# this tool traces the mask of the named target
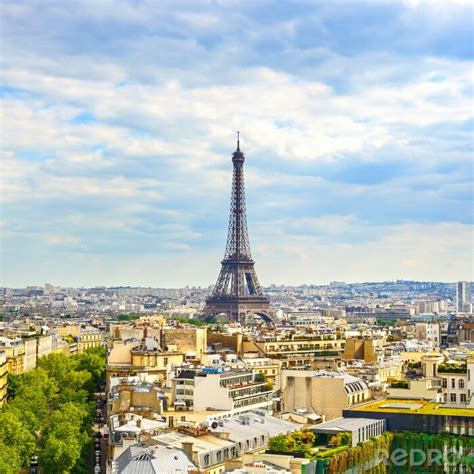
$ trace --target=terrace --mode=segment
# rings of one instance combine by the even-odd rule
[[[474,417],[474,410],[469,408],[446,407],[439,403],[420,400],[400,399],[383,399],[354,407],[350,411],[393,413],[405,413],[421,415],[459,416]]]

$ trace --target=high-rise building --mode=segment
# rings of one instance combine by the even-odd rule
[[[470,311],[470,308],[468,308],[471,304],[471,286],[470,282],[466,281],[460,281],[456,283],[456,309],[461,312],[466,311]]]
[[[236,151],[232,154],[233,174],[230,214],[226,249],[220,273],[211,296],[206,301],[206,306],[204,310],[204,316],[213,316],[224,313],[232,320],[244,321],[249,314],[258,314],[265,319],[271,319],[269,312],[269,299],[264,295],[258,280],[251,254],[248,234],[245,201],[244,176],[243,167],[245,158],[240,148],[238,138]]]

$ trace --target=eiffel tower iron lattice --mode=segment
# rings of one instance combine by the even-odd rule
[[[221,313],[226,313],[229,318],[244,322],[248,314],[258,314],[268,320],[272,318],[269,313],[269,299],[264,295],[258,280],[251,254],[247,225],[243,165],[246,158],[240,149],[239,131],[237,133],[237,150],[232,154],[233,172],[230,214],[227,241],[224,258],[221,263],[222,267],[212,294],[206,301],[206,305],[203,314],[209,318]]]

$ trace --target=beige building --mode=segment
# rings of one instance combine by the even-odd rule
[[[162,390],[150,383],[142,381],[137,377],[125,377],[123,378],[112,378],[111,380],[108,401],[108,416],[112,415],[132,411],[147,418],[152,418],[156,414],[161,414],[164,410],[164,394]]]
[[[340,355],[344,348],[345,340],[339,339],[336,334],[330,335],[323,335],[306,333],[304,334],[295,334],[290,337],[274,336],[263,336],[253,340],[243,341],[242,346],[243,354],[250,353],[257,353],[259,357],[264,357],[281,361],[281,368],[310,368],[313,362],[315,357],[320,357],[332,355],[335,356]]]
[[[19,375],[24,373],[25,353],[25,346],[23,340],[20,338],[14,338],[0,337],[0,350],[4,351],[6,356],[8,371],[9,374]]]
[[[193,327],[182,327],[178,328],[174,327],[164,327],[162,333],[161,347],[165,350],[175,350],[199,360],[204,353],[207,352],[207,328]]]
[[[326,371],[282,370],[282,381],[283,411],[288,411],[304,410],[325,416],[326,421],[342,416],[342,410],[356,404],[362,403],[370,399],[371,393],[367,383],[355,377],[341,373]]]
[[[405,399],[419,399],[440,402],[442,401],[442,395],[438,385],[433,379],[419,379],[417,380],[408,380],[404,382],[407,386],[402,387],[400,382],[394,386],[389,386],[387,389],[388,398]]]
[[[103,345],[103,339],[102,334],[97,328],[90,326],[86,327],[82,327],[77,325],[69,325],[71,326],[59,327],[57,330],[60,335],[67,339],[69,337],[73,338],[77,345],[77,352],[81,353],[88,349],[93,347],[97,347]]]
[[[181,432],[172,432],[152,438],[158,443],[165,446],[171,446],[183,450],[189,458],[199,469],[198,473],[207,474],[219,474],[225,472],[225,464],[227,460],[236,457],[236,448],[234,443],[223,438],[219,438],[206,433],[198,436],[194,436]]]
[[[34,338],[24,339],[25,354],[24,361],[24,368],[25,372],[36,368],[37,362],[37,341],[36,337],[32,337]]]
[[[253,357],[249,357],[248,358],[249,354],[245,354],[247,355],[242,360],[246,368],[250,369],[254,371],[258,374],[263,375],[266,381],[271,384],[274,390],[278,390],[280,387],[280,364],[278,360],[266,358]]]
[[[44,356],[46,356],[53,352],[52,347],[53,337],[50,335],[42,335],[24,339],[25,352],[24,369],[25,372],[36,368],[38,359]]]
[[[342,358],[350,360],[354,359],[358,359],[363,360],[368,363],[373,363],[377,362],[377,356],[375,351],[374,342],[373,340],[369,339],[347,338]]]
[[[234,352],[238,354],[242,353],[242,347],[243,335],[239,333],[235,334],[231,334],[213,333],[214,332],[207,334],[208,343],[210,346],[215,345],[220,345],[224,349],[230,349]]]
[[[0,351],[0,406],[4,404],[7,400],[8,384],[8,367],[6,355],[5,351]]]
[[[267,463],[272,466],[277,466],[283,470],[282,472],[287,471],[293,474],[300,474],[304,472],[303,467],[311,462],[311,460],[307,458],[297,458],[291,455],[279,454],[253,453],[245,453],[239,457],[226,462],[226,471],[245,468],[249,470],[246,472],[259,473],[263,473],[268,472],[265,467],[262,467],[262,463]]]
[[[152,339],[146,339],[142,342],[135,341],[128,343],[120,340],[114,341],[107,360],[106,373],[107,385],[111,377],[117,376],[121,377],[131,375],[137,375],[142,379],[152,383],[157,382],[161,382],[165,380],[168,372],[173,365],[179,365],[183,363],[185,355],[174,347],[169,347],[167,351],[163,351],[159,346],[156,340]]]
[[[141,340],[134,339],[126,340],[114,336],[122,336],[129,333],[121,331],[120,325],[117,325],[112,333],[114,337],[110,344],[110,351],[107,361],[106,375],[107,381],[113,376],[139,375],[142,379],[152,383],[166,380],[167,374],[173,366],[181,365],[185,360],[194,361],[199,361],[207,349],[207,329],[191,327],[167,327],[151,328],[145,325],[140,330],[144,336]],[[157,335],[152,337],[148,336],[150,332]]]

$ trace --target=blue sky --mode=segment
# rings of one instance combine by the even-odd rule
[[[50,283],[65,285],[139,285],[168,287],[213,284],[225,248],[231,179],[231,153],[235,147],[235,131],[240,129],[242,148],[246,154],[247,205],[251,245],[261,283],[326,283],[332,280],[361,281],[399,278],[450,281],[472,278],[473,85],[473,8],[469,1],[340,2],[211,0],[207,1],[28,1],[3,1],[1,20],[1,87],[1,283],[7,286]]]

